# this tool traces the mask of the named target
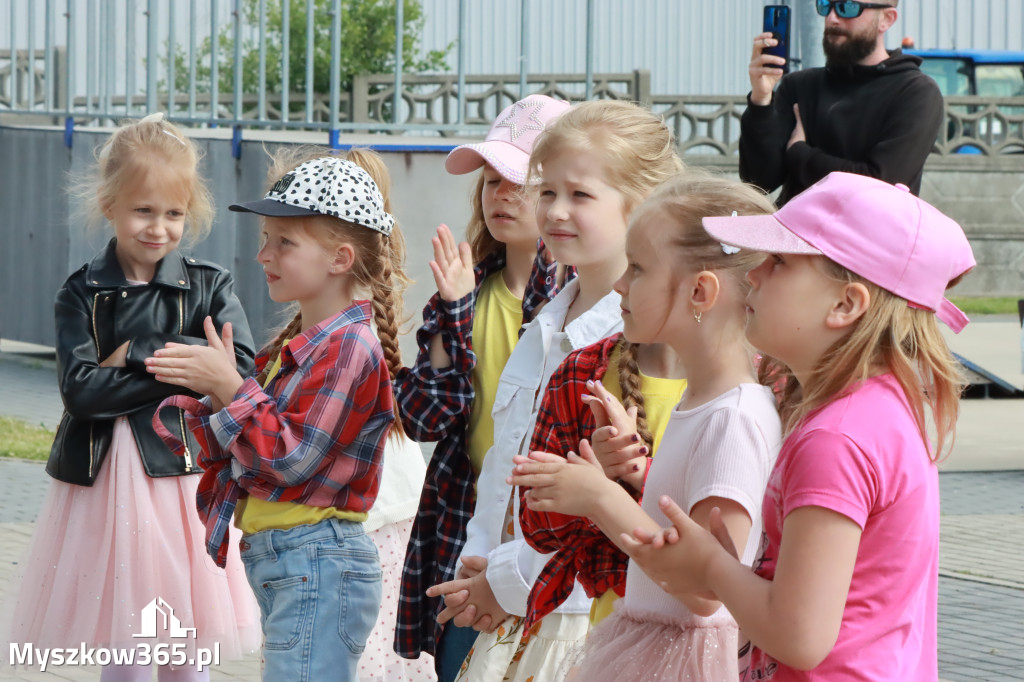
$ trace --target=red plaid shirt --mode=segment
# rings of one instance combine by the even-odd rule
[[[281,352],[281,368],[264,390],[251,376],[239,388],[232,403],[212,414],[208,400],[201,402],[183,395],[163,400],[154,419],[154,427],[171,449],[182,455],[183,445],[160,423],[159,412],[170,405],[187,411],[186,424],[202,446],[199,462],[205,470],[197,494],[197,507],[207,530],[207,550],[219,566],[225,566],[228,532],[237,499],[246,494],[270,501],[287,501],[366,513],[373,504],[379,487],[381,458],[393,415],[393,400],[389,374],[379,342],[370,327],[370,304],[363,300],[295,337]],[[269,362],[266,349],[256,357],[256,375]]]
[[[472,331],[477,293],[485,278],[505,267],[504,254],[487,257],[475,268],[476,286],[472,293],[457,301],[446,302],[435,293],[423,310],[424,323],[417,332],[418,354],[415,367],[401,369],[395,381],[395,394],[405,431],[413,439],[421,442],[438,441],[428,465],[421,498],[406,552],[393,648],[401,656],[414,659],[422,652],[434,653],[443,628],[437,621],[437,616],[444,607],[443,599],[426,597],[427,587],[454,579],[475,502],[475,478],[467,451],[467,432],[474,393],[472,374],[477,362],[472,345]],[[523,323],[529,321],[537,307],[557,294],[556,264],[545,262],[543,242],[538,242],[538,255],[523,301]],[[430,364],[430,341],[439,334],[452,365],[437,371]]]
[[[576,579],[582,584],[588,596],[594,598],[612,589],[623,597],[628,559],[588,518],[549,512],[531,511],[523,498],[526,488],[520,488],[520,523],[526,542],[540,553],[554,552],[534,584],[527,603],[526,628],[553,611],[569,597]],[[608,369],[611,353],[622,334],[617,334],[599,342],[572,352],[552,375],[540,408],[529,451],[543,451],[564,456],[571,451],[576,452],[581,439],[590,438],[596,427],[592,413],[580,396],[591,392],[586,387],[587,380],[601,381]]]

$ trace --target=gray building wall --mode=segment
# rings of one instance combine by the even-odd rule
[[[750,90],[747,75],[751,40],[761,29],[761,10],[765,4],[787,4],[802,12],[813,5],[807,0],[594,0],[594,72],[608,73],[647,69],[651,71],[652,91],[657,94],[741,94]],[[1019,0],[901,0],[897,24],[887,34],[887,47],[898,47],[904,36],[912,36],[918,48],[1024,49],[1024,3]],[[530,0],[528,66],[535,73],[582,73],[585,69],[586,0]],[[468,0],[466,59],[469,73],[518,73],[520,50],[520,5],[519,1]],[[422,0],[426,17],[423,44],[426,49],[440,49],[458,37],[458,0]],[[454,50],[449,63],[454,72],[456,63]],[[816,14],[809,19],[823,26]]]
[[[110,238],[109,226],[90,235],[84,229],[79,209],[64,191],[70,178],[86,173],[91,165],[93,148],[109,133],[86,130],[75,133],[73,149],[64,146],[62,129],[0,127],[0,263],[0,337],[53,345],[53,296],[67,275],[88,260]],[[962,224],[976,252],[978,266],[956,290],[956,295],[1024,295],[1024,160],[1017,155],[991,158],[956,155],[928,159],[921,195]],[[262,343],[273,328],[283,323],[282,310],[268,299],[262,269],[255,261],[258,221],[253,216],[228,212],[226,206],[238,200],[262,196],[267,160],[264,147],[271,150],[278,144],[323,140],[302,134],[271,134],[244,142],[241,159],[233,159],[227,131],[195,131],[191,133],[206,153],[202,171],[213,193],[218,214],[211,235],[191,251],[231,269],[256,338]],[[408,245],[408,274],[417,281],[405,296],[409,330],[418,326],[420,309],[435,289],[428,265],[432,257],[430,240],[438,223],[445,222],[462,236],[469,213],[469,194],[475,175],[450,176],[443,169],[444,154],[436,151],[380,150],[392,176],[394,210]],[[735,177],[736,167],[719,157],[687,156],[690,166],[710,165]],[[416,349],[410,333],[402,339],[402,351],[410,362]],[[347,137],[343,143],[368,145],[370,138]]]

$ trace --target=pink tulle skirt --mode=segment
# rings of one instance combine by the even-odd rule
[[[219,569],[206,554],[204,544],[205,531],[194,506],[199,475],[158,478],[147,477],[127,420],[117,419],[108,456],[92,488],[52,481],[35,527],[11,624],[11,642],[31,642],[38,647],[77,647],[82,643],[96,647],[133,647],[140,643],[181,642],[160,629],[152,640],[135,636],[146,631],[143,620],[151,617],[155,598],[163,615],[171,610],[183,628],[195,628],[194,646],[208,648],[219,643],[222,661],[255,651],[260,645],[259,612],[238,555],[237,538],[232,542],[226,570]]]
[[[382,602],[378,618],[359,663],[359,682],[436,682],[433,656],[422,652],[417,659],[411,660],[399,656],[394,652],[393,645],[399,599],[400,587],[405,555],[414,520],[410,518],[387,525],[369,533],[377,548],[382,570]]]
[[[648,682],[652,681],[677,682],[718,682],[738,680],[738,628],[730,618],[713,625],[674,622],[653,614],[632,612],[622,606],[590,632],[585,642],[562,666],[564,680],[578,682]]]

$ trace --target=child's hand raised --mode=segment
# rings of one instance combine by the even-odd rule
[[[588,381],[587,386],[593,395],[585,395],[581,397],[594,415],[596,429],[591,438],[594,453],[608,479],[625,481],[639,493],[643,488],[649,450],[637,432],[636,423],[636,407],[625,408],[600,382]]]
[[[163,349],[156,350],[153,356],[145,360],[147,369],[158,381],[181,386],[211,397],[215,412],[232,401],[243,380],[237,372],[233,343],[233,335],[230,322],[225,324],[221,335],[217,334],[211,317],[207,316],[203,324],[209,346],[167,343]]]
[[[434,258],[430,264],[439,295],[443,300],[451,302],[463,298],[474,290],[476,283],[471,247],[467,242],[457,243],[449,228],[443,224],[437,228],[437,236],[432,239]]]
[[[576,516],[592,516],[594,505],[608,485],[615,486],[605,475],[588,442],[584,439],[580,444],[580,456],[570,452],[567,458],[545,452],[531,452],[529,457],[516,456],[512,459],[516,465],[511,476],[506,479],[509,484],[531,488],[525,492],[525,500],[530,509],[540,512],[553,512]]]

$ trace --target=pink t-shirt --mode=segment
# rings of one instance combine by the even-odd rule
[[[821,664],[811,672],[792,670],[755,647],[752,653],[749,680],[802,681],[933,681],[937,679],[937,598],[939,527],[938,473],[923,442],[902,388],[891,374],[868,379],[854,391],[813,413],[785,442],[768,483],[763,505],[764,534],[760,558],[753,564],[757,575],[773,579],[785,517],[796,508],[819,506],[846,515],[863,529],[837,644]]]

